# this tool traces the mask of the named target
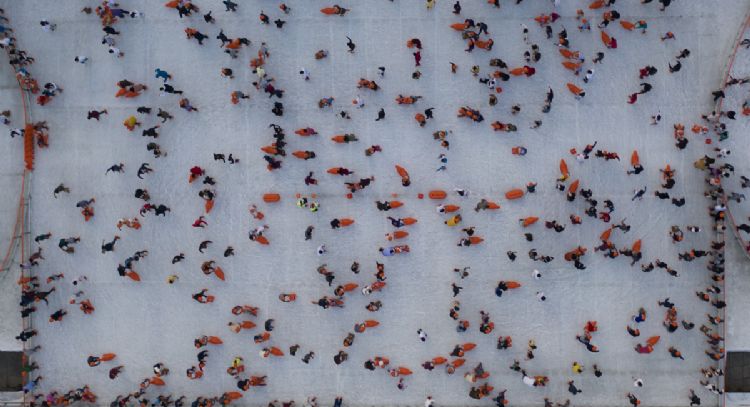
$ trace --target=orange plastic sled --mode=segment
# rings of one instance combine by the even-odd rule
[[[522,219],[522,225],[523,227],[527,227],[537,222],[539,218],[537,217],[528,217]]]
[[[474,245],[481,244],[484,240],[482,237],[476,236],[472,236],[468,238],[472,245]]]
[[[346,227],[351,225],[355,223],[355,222],[353,219],[349,218],[344,218],[340,219],[340,226],[342,227]]]
[[[256,325],[254,322],[250,321],[242,321],[241,324],[241,328],[244,329],[252,329],[256,327]]]
[[[462,349],[466,352],[473,350],[477,345],[474,343],[464,343],[462,347]]]
[[[455,23],[450,25],[451,28],[457,31],[462,31],[466,29],[467,27],[465,23]]]
[[[518,67],[520,68],[516,68],[509,71],[510,74],[514,76],[520,76],[524,74],[525,72],[525,71],[524,67]]]
[[[579,180],[574,180],[576,181],[572,182],[569,188],[568,192],[574,194],[576,193],[579,186]]]
[[[333,7],[327,7],[320,9],[321,13],[328,15],[333,15],[337,14],[337,9]]]
[[[521,189],[513,189],[505,193],[505,198],[511,200],[518,199],[524,196],[524,191]]]
[[[330,167],[326,172],[330,174],[337,175],[339,175],[339,171],[343,168],[341,167]]]
[[[565,68],[572,71],[576,71],[580,69],[582,64],[569,61],[563,61],[562,64]]]
[[[565,58],[570,59],[579,59],[580,55],[580,51],[573,51],[563,48],[559,48],[559,51],[561,55]]]
[[[601,34],[601,40],[603,44],[608,48],[611,42],[611,38],[606,32],[602,31]]]
[[[378,321],[374,320],[367,320],[363,322],[367,328],[370,328],[378,326],[380,324]]]
[[[635,241],[631,249],[632,252],[635,253],[639,253],[641,250],[641,246],[642,242],[641,239],[639,239]]]
[[[434,358],[433,358],[431,362],[434,364],[432,365],[439,365],[443,364],[447,362],[447,359],[443,357],[439,356]]]
[[[393,208],[397,208],[403,206],[403,204],[401,201],[397,201],[396,200],[392,201],[389,201],[390,206],[393,210]]]
[[[302,159],[307,159],[309,158],[307,152],[305,151],[297,150],[299,151],[295,151],[291,154],[297,158]]]
[[[430,199],[439,200],[444,199],[447,197],[447,193],[445,191],[441,190],[431,190],[428,195]]]
[[[407,237],[409,234],[408,232],[400,230],[399,230],[394,231],[394,232],[386,234],[386,239],[389,241],[400,239]]]
[[[521,287],[521,284],[515,281],[505,281],[505,284],[508,289],[515,289]]]
[[[270,349],[270,353],[275,356],[284,356],[284,353],[279,348],[275,347],[271,347]]]
[[[214,275],[215,273],[216,277],[223,281],[225,281],[225,275],[223,271],[220,267],[216,267],[214,270]]]
[[[263,245],[269,245],[269,243],[270,243],[266,237],[262,236],[257,236],[255,239],[255,241]]]
[[[646,342],[648,345],[652,346],[656,345],[659,341],[660,340],[660,336],[653,336],[649,338],[648,338]]]
[[[463,366],[465,362],[465,359],[460,358],[454,360],[450,363],[452,367],[457,368]]]
[[[226,395],[229,400],[236,400],[241,398],[244,396],[239,392],[227,392]]]
[[[474,43],[477,48],[488,50],[492,45],[494,41],[491,39],[484,41],[477,39]]]
[[[408,218],[403,218],[402,220],[405,226],[406,225],[412,225],[418,222],[416,218],[406,217]]]
[[[570,176],[567,164],[564,159],[561,159],[560,162],[559,167],[561,174],[562,178],[566,179]]]
[[[214,201],[212,200],[207,200],[204,205],[205,211],[207,214],[211,211],[214,205]]]
[[[223,342],[219,337],[215,336],[208,336],[208,343],[215,344],[213,345],[218,345],[223,344]]]
[[[607,228],[600,236],[600,240],[604,241],[605,242],[609,241],[612,230],[612,228]]]
[[[534,20],[543,26],[550,23],[551,21],[551,16],[549,15],[542,14],[535,17],[534,16]]]
[[[278,154],[279,151],[278,150],[275,146],[271,145],[267,146],[261,147],[261,150],[266,153],[274,155]],[[303,157],[299,157],[297,158],[301,158]]]
[[[487,208],[485,209],[491,210],[495,210],[500,209],[500,205],[494,202],[490,201],[487,202]]]
[[[164,386],[165,384],[164,380],[159,377],[152,377],[150,380],[150,384],[158,386]]]
[[[636,166],[637,166],[640,164],[639,157],[637,150],[634,150],[631,156],[631,165],[635,167]]]
[[[409,369],[405,367],[400,366],[396,369],[398,370],[398,374],[402,376],[407,375],[411,375],[413,372]]]
[[[599,9],[603,7],[605,3],[604,0],[595,0],[587,7],[590,9]]]
[[[400,95],[400,96],[395,99],[395,101],[399,104],[412,104],[416,103],[417,99],[416,98],[411,96],[407,96],[405,97]]]
[[[456,205],[445,205],[444,208],[445,212],[448,213],[456,212],[456,211],[460,210],[460,206]]]
[[[170,8],[176,8],[179,6],[180,2],[180,0],[173,0],[166,3],[165,2],[165,7]]]
[[[295,134],[306,137],[306,136],[310,136],[318,134],[316,133],[314,129],[307,127],[309,128],[301,128],[295,131]]]
[[[629,31],[631,31],[635,28],[635,24],[631,22],[625,20],[621,20],[620,23],[621,26],[625,29]]]
[[[342,287],[345,292],[350,292],[358,288],[358,284],[354,283],[348,283],[342,286]]]
[[[337,143],[346,143],[345,135],[336,135],[332,137],[331,136],[331,140]]]
[[[567,87],[571,93],[575,94],[573,95],[579,95],[582,91],[583,93],[583,89],[579,87],[572,83],[567,83]]]
[[[232,39],[225,47],[225,48],[230,49],[235,49],[235,50],[240,48],[242,44],[239,38],[234,38],[236,39]]]
[[[280,201],[281,197],[278,193],[267,193],[263,195],[263,201],[267,203],[272,203]]]
[[[134,281],[141,281],[139,274],[133,271],[130,271],[126,273],[127,274],[125,275]]]
[[[395,165],[395,168],[399,176],[404,177],[409,177],[408,171],[402,167],[398,165]]]
[[[116,354],[114,353],[106,353],[102,355],[101,354],[100,361],[110,361],[116,358]]]

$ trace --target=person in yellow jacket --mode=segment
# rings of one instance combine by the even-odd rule
[[[444,222],[447,225],[452,227],[453,226],[457,226],[462,220],[462,218],[460,214],[457,214],[455,215]]]
[[[123,124],[129,131],[133,131],[136,126],[140,126],[142,124],[137,121],[136,117],[131,115],[131,116],[124,120]]]

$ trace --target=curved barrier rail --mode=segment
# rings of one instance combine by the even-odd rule
[[[722,90],[726,89],[727,83],[729,79],[740,45],[745,33],[750,25],[750,11],[745,13],[744,23],[740,28],[734,42],[734,47],[727,62],[722,79],[721,86]],[[734,235],[742,247],[746,256],[750,259],[750,246],[746,240],[741,236],[740,231],[736,228],[737,223],[728,205],[728,200],[725,192],[722,199],[723,203],[726,207],[726,212],[729,219],[729,226],[733,231]],[[715,104],[714,110],[717,112],[721,112],[723,105],[724,98],[719,98]]]
[[[750,259],[750,253],[748,244],[742,237],[737,227],[737,223],[728,205],[728,200],[725,192],[723,192],[719,200],[725,208],[726,218],[722,221],[717,221],[715,226],[715,238],[717,242],[726,244],[726,237],[724,231],[717,227],[721,225],[727,226],[732,229],[735,237],[740,244],[745,255]],[[750,9],[745,14],[743,22],[735,38],[733,48],[727,60],[721,82],[721,89],[725,90],[733,68],[739,48],[745,33],[750,25]],[[719,313],[724,322],[721,325],[722,332],[721,336],[726,340],[726,308],[722,308]],[[714,108],[715,112],[721,112],[723,105],[724,98],[719,98],[716,102]],[[725,357],[719,361],[719,368],[726,372],[726,353]],[[723,284],[723,290],[719,295],[722,301],[726,301],[726,286]],[[726,393],[722,393],[722,406],[726,406]],[[724,388],[723,375],[720,380],[721,388]],[[723,248],[720,253],[724,254],[727,249]],[[723,186],[720,182],[723,191]]]
[[[19,88],[24,120],[24,169],[21,179],[21,187],[16,214],[16,218],[8,248],[0,266],[0,273],[9,271],[16,260],[19,259],[19,263],[23,263],[27,257],[27,251],[31,246],[30,190],[31,174],[34,164],[34,142],[35,132],[31,115],[32,92],[28,82],[23,80],[24,76],[14,67],[16,74],[16,78]],[[31,401],[27,396],[25,392],[21,402],[3,402],[2,405],[27,405]],[[21,322],[24,330],[33,328],[31,317],[24,317]],[[21,279],[30,278],[32,273],[29,267],[21,267]],[[27,362],[28,343],[23,342],[23,363]],[[22,382],[24,386],[29,379],[28,375],[22,375]],[[10,59],[9,47],[5,48]]]

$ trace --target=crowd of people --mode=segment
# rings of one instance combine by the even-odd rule
[[[742,192],[726,192],[721,180],[735,175],[728,149],[715,147],[693,164],[705,173],[712,231],[693,225],[672,225],[666,234],[679,249],[678,262],[707,261],[706,287],[696,287],[696,296],[711,308],[705,315],[685,315],[668,297],[657,303],[666,309],[663,325],[668,335],[680,329],[705,335],[705,368],[696,373],[696,382],[712,394],[723,393],[721,364],[724,357],[724,234],[728,224],[726,199],[744,201]],[[621,156],[592,140],[582,148],[572,145],[559,162],[560,176],[545,181],[556,188],[560,205],[575,204],[567,219],[541,219],[531,216],[519,219],[520,236],[530,244],[542,233],[565,233],[586,221],[598,224],[603,230],[590,252],[586,246],[571,242],[559,258],[530,247],[527,257],[535,263],[563,262],[578,270],[586,270],[585,255],[600,255],[612,262],[625,255],[628,265],[646,274],[660,268],[674,278],[680,278],[679,266],[671,266],[658,257],[664,254],[645,252],[640,238],[630,238],[631,226],[615,214],[614,199],[573,177],[567,161],[584,166],[591,158],[619,164]],[[492,58],[488,67],[462,68],[487,90],[487,108],[497,105],[503,82],[531,77],[540,69],[541,47],[530,39],[539,36],[555,42],[563,66],[574,76],[565,86],[576,100],[584,99],[595,74],[595,66],[618,47],[616,38],[606,32],[615,21],[625,30],[647,33],[647,20],[627,21],[616,9],[616,0],[597,0],[576,11],[577,30],[587,32],[596,19],[604,49],[589,61],[575,46],[558,14],[559,0],[549,3],[550,12],[534,18],[538,32],[522,24],[525,65],[513,68],[500,58]],[[269,171],[280,171],[287,163],[284,92],[269,63],[272,53],[268,44],[260,42],[257,53],[247,55],[254,43],[243,37],[230,38],[217,24],[222,21],[209,8],[219,0],[173,0],[166,3],[167,12],[187,22],[186,39],[198,47],[218,41],[229,58],[247,58],[255,79],[250,86],[229,92],[226,103],[237,105],[264,94],[274,101],[271,110],[279,122],[267,124],[273,140],[261,149],[262,165]],[[96,318],[85,274],[72,279],[73,293],[66,307],[47,310],[50,296],[61,295],[60,284],[70,279],[64,271],[44,277],[36,273],[49,239],[57,239],[60,251],[74,257],[77,245],[92,239],[88,236],[68,236],[64,230],[35,235],[35,251],[21,263],[21,316],[30,320],[37,311],[49,312],[49,324],[60,323],[75,306],[89,318]],[[143,202],[138,215],[115,220],[119,232],[101,243],[101,254],[116,253],[117,243],[150,221],[149,216],[169,218],[171,210],[146,188],[149,174],[158,170],[168,153],[156,141],[175,118],[167,107],[140,106],[127,112],[122,123],[126,133],[140,131],[156,163],[141,162],[136,177],[143,182],[133,195]],[[330,292],[310,302],[328,311],[343,307],[351,295],[373,296],[361,318],[343,338],[333,359],[335,365],[346,364],[358,337],[381,325],[374,317],[384,305],[388,283],[384,263],[376,262],[374,277],[361,284],[350,281],[333,284],[338,277],[323,260],[328,250],[309,225],[304,230],[304,240],[315,240],[321,261],[314,266]],[[161,389],[171,372],[166,364],[158,360],[133,392],[117,396],[110,405],[203,406],[227,405],[249,394],[251,387],[264,386],[279,375],[249,370],[242,356],[234,356],[226,370],[237,386],[230,391],[189,400],[176,391],[165,394]],[[446,374],[460,373],[469,384],[463,390],[471,400],[490,399],[498,406],[509,404],[509,395],[479,361],[467,363],[467,354],[478,345],[467,340],[421,364],[427,373],[442,365]],[[226,319],[230,334],[251,330],[261,358],[297,357],[309,365],[317,352],[295,343],[285,347],[274,340],[274,318],[257,319],[261,308],[250,304],[237,304]],[[64,89],[50,81],[40,88],[27,69],[35,60],[18,47],[7,17],[0,16],[0,47],[6,49],[22,89],[36,95],[34,108],[42,112]],[[33,372],[43,368],[33,354],[42,346],[26,347],[24,392],[32,405],[67,405],[78,401],[97,402],[97,397],[87,385],[66,392],[36,390],[43,377]],[[634,207],[651,194],[672,204],[677,211],[686,204],[686,197],[677,195],[674,188],[680,178],[690,177],[665,164],[658,189],[650,188],[637,150],[632,150],[625,175],[644,178],[628,203]],[[465,53],[494,51],[490,23],[463,17],[461,2],[426,0],[426,10],[451,5],[453,14],[465,21],[449,25],[466,43]],[[84,15],[97,15],[103,27],[102,43],[116,59],[127,58],[116,43],[120,21],[144,17],[142,12],[124,9],[115,0],[105,0],[99,6],[82,8]],[[407,255],[412,251],[406,242],[416,218],[388,216],[405,202],[394,199],[374,201],[374,206],[394,228],[378,251],[384,257]],[[449,313],[458,333],[471,332],[471,318],[477,318],[479,334],[492,335],[496,327],[488,311],[481,310],[478,318],[465,315],[461,308],[461,280],[470,277],[470,266],[454,268]],[[202,230],[212,223],[210,214],[218,198],[215,185],[222,180],[207,166],[195,165],[187,170],[188,184],[202,201],[204,211],[191,226]],[[657,75],[678,75],[683,63],[690,61],[690,49],[684,48],[661,70],[651,65],[632,68],[638,79],[624,104],[635,104],[655,88],[647,79]],[[455,232],[456,247],[483,245],[482,226],[464,225],[460,206],[440,202],[435,209],[442,222]],[[170,105],[191,114],[204,115],[188,98],[189,84],[177,88],[179,77],[158,66],[152,68],[161,93]],[[515,359],[510,367],[528,387],[544,387],[553,379],[530,363],[538,346],[532,338],[527,343],[525,363]],[[729,136],[723,119],[736,120],[736,111],[718,109],[702,117],[703,123],[692,126],[692,133],[723,141]],[[407,389],[412,369],[375,354],[364,362],[365,369],[390,375],[398,391]],[[224,345],[219,333],[194,338],[197,361],[184,372],[188,380],[203,379],[212,347]],[[326,173],[344,179],[342,191],[351,199],[381,178],[381,174],[361,174],[344,167],[332,167]],[[399,94],[394,102],[397,107],[419,104],[414,117],[417,129],[438,118],[424,96]],[[252,244],[271,245],[267,232],[273,225],[254,202],[249,205],[252,226],[247,235]],[[500,205],[486,197],[478,197],[463,187],[448,191],[430,191],[430,199],[445,199],[448,195],[476,201],[475,212],[499,210]],[[596,343],[599,322],[590,319],[570,343],[579,343],[594,356],[606,347]],[[678,345],[659,346],[660,335],[654,335],[634,345],[634,353],[668,352],[674,359],[685,359]],[[135,267],[150,251],[140,250],[121,261],[113,271],[135,284],[142,280]],[[283,30],[294,10],[282,2],[274,12],[259,10],[259,22]],[[115,353],[87,356],[86,363],[94,369],[104,362],[112,381],[128,366],[120,363]],[[116,83],[115,98],[135,99],[150,90],[149,85],[124,78]],[[414,59],[413,80],[421,78],[423,52],[430,52],[427,42],[414,37],[404,40]],[[361,78],[354,86],[357,92],[380,92],[387,66],[379,66],[377,78]],[[436,172],[447,170],[450,129],[431,133],[443,149]],[[457,117],[469,119],[475,126],[487,126],[479,106],[458,106]],[[208,278],[225,279],[220,256],[203,261],[200,268]],[[549,86],[544,103],[528,128],[538,129],[553,106],[554,90]],[[296,205],[315,214],[322,205],[312,189],[297,197]],[[38,148],[48,148],[50,130],[45,121],[31,123]],[[642,306],[623,330],[633,338],[641,336],[639,325],[647,319],[647,310]],[[85,223],[95,217],[96,197],[82,197],[76,204]],[[507,192],[507,200],[526,199],[536,193],[537,183],[527,178],[524,188]],[[494,289],[499,301],[516,294],[508,291],[522,287],[518,281],[501,280]],[[571,378],[590,370],[597,379],[607,373],[596,364],[588,368],[571,359]],[[192,294],[192,299],[209,307],[221,293],[204,288]],[[27,137],[28,127],[12,128],[17,119],[8,111],[2,113],[2,121],[11,128],[11,136]],[[682,123],[673,123],[676,148],[684,150],[689,141]],[[638,392],[644,381],[636,377],[633,390],[622,396],[635,407],[642,403]],[[695,247],[686,236],[709,232],[713,239],[708,247]],[[351,10],[335,4],[320,11],[331,18],[345,18]],[[42,327],[24,329],[16,338],[28,344],[45,331]],[[497,120],[488,125],[493,131],[518,132],[521,126]],[[237,164],[241,159],[236,153],[214,152],[214,162]],[[104,106],[88,111],[86,120],[110,120],[109,110]],[[103,173],[107,176],[125,176],[130,163],[114,163]],[[397,164],[395,169],[404,188],[414,188],[408,171]],[[289,154],[304,163],[317,157],[313,150],[295,150]],[[513,337],[500,333],[496,348],[501,352],[513,347]],[[338,110],[335,95],[319,99],[318,109]],[[356,224],[353,218],[334,218],[328,223],[333,230]],[[346,144],[359,141],[355,133],[333,135],[332,142]],[[76,193],[62,182],[52,191],[55,198]],[[564,379],[572,398],[585,391],[571,379]],[[693,389],[683,397],[693,406],[701,404],[700,392]],[[301,127],[292,137],[315,137],[319,133],[311,127]],[[571,399],[543,399],[546,407],[571,405]],[[281,303],[295,303],[298,297],[295,291],[278,294]],[[378,153],[386,154],[380,144],[364,148],[364,159]],[[310,59],[323,60],[334,50],[310,50]],[[248,5],[222,0],[226,14]],[[523,157],[529,151],[524,145],[513,146],[510,154]],[[58,24],[42,19],[40,29],[53,33]],[[347,36],[346,49],[357,58],[357,44]],[[307,187],[319,183],[311,169],[304,180]],[[213,243],[208,237],[197,244],[202,255]],[[750,79],[730,78],[726,86],[742,86]],[[242,249],[228,246],[221,251],[225,259]],[[272,400],[268,406],[294,406],[294,401]],[[660,41],[677,41],[673,32],[660,33]],[[344,120],[354,120],[345,107],[335,115]],[[548,295],[537,289],[532,297],[543,304]],[[233,69],[220,67],[221,77],[234,78]],[[312,73],[303,67],[298,71],[303,81],[309,81]],[[459,64],[447,60],[451,74],[459,74]],[[351,103],[356,110],[366,105],[359,95]],[[651,117],[651,124],[659,127],[662,115],[658,112]],[[187,258],[183,252],[170,258],[173,265]],[[356,277],[362,267],[356,260],[349,269]],[[73,61],[85,65],[91,58],[78,54]],[[385,109],[381,107],[374,121],[387,120]],[[416,333],[419,341],[427,341],[427,332],[420,328]],[[723,99],[726,88],[713,93],[714,102]],[[510,263],[518,259],[516,250],[505,252]],[[661,12],[671,5],[671,0],[658,0]],[[317,397],[309,396],[304,405],[318,406]],[[488,0],[487,8],[500,8],[500,0]],[[750,102],[744,102],[741,115],[750,115]],[[543,279],[543,273],[536,268],[531,273],[535,280]],[[166,281],[175,285],[180,277],[173,272]],[[750,224],[742,223],[736,228],[750,234]],[[271,194],[263,197],[268,204],[280,200]],[[520,104],[511,106],[512,117],[521,111]],[[750,180],[742,175],[742,188],[750,187]],[[337,396],[333,406],[341,406],[344,398]],[[428,394],[425,407],[437,402]],[[645,8],[653,1],[641,0]]]

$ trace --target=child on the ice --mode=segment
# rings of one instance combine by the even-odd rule
[[[189,112],[198,111],[198,109],[192,106],[187,98],[184,98],[179,101],[179,106]]]
[[[172,79],[171,75],[167,72],[156,67],[155,72],[155,77],[158,79],[162,79],[165,84],[168,80]]]
[[[198,302],[203,303],[209,303],[214,301],[214,297],[209,295],[205,295],[208,290],[209,289],[204,289],[199,292],[195,294],[192,295],[192,298]]]

